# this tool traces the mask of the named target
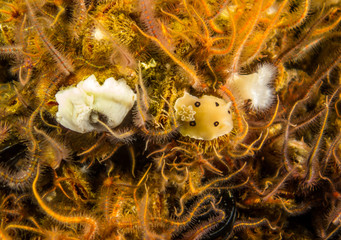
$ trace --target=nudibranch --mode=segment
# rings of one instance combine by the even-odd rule
[[[255,73],[250,74],[246,75],[238,74],[233,74],[228,81],[228,86],[231,90],[236,99],[243,100],[251,100],[251,107],[256,110],[262,110],[266,109],[272,105],[274,98],[273,90],[270,85],[274,78],[276,77],[277,71],[276,67],[270,64],[264,64],[259,67]]]
[[[174,106],[176,117],[180,124],[179,131],[182,135],[201,140],[211,140],[230,133],[233,128],[233,124],[232,113],[230,109],[232,103],[216,97],[215,96],[205,95],[199,98],[189,94],[190,93],[185,92],[183,97],[177,99]]]
[[[56,115],[56,119],[60,124],[69,129],[81,133],[96,131],[103,131],[104,129],[100,124],[96,124],[99,118],[110,128],[114,128],[121,124],[127,114],[133,106],[136,100],[136,95],[126,83],[124,79],[116,80],[112,77],[105,80],[105,81],[101,86],[94,75],[92,75],[85,80],[78,83],[77,86],[71,86],[59,91],[55,96],[58,103],[58,111]]]

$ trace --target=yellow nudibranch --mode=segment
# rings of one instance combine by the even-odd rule
[[[185,92],[183,97],[177,99],[174,106],[176,113],[176,117],[180,124],[179,131],[182,135],[201,140],[211,140],[230,133],[233,128],[232,114],[230,108],[233,102],[226,102],[225,100],[209,95],[204,95],[200,98],[193,96],[186,92]]]

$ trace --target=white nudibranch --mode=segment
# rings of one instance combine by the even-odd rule
[[[211,140],[230,133],[233,128],[232,114],[230,108],[232,103],[216,97],[207,95],[203,95],[202,97],[198,98],[189,94],[190,93],[185,92],[183,97],[178,98],[175,103],[174,108],[176,112],[176,117],[180,124],[179,131],[182,135],[201,140]]]
[[[231,90],[236,99],[245,100],[251,100],[251,106],[256,110],[263,110],[271,106],[274,100],[274,90],[270,88],[271,81],[273,81],[277,73],[277,69],[273,65],[267,64],[262,64],[258,69],[256,73],[251,74],[247,75],[233,74],[228,82],[228,86]]]
[[[111,77],[105,80],[102,86],[97,81],[95,76],[93,74],[85,80],[78,83],[77,86],[71,86],[57,92],[56,96],[56,100],[58,103],[58,111],[56,115],[56,119],[60,124],[69,129],[81,133],[96,131],[105,131],[101,124],[97,124],[98,119],[101,119],[109,128],[114,128],[121,124],[127,114],[133,106],[136,99],[136,95],[130,88],[123,79],[118,80],[118,81]]]

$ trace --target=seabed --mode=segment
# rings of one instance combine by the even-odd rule
[[[271,239],[313,239],[336,240],[341,238],[341,0],[139,0],[1,0],[0,8],[0,239],[80,239],[84,240],[101,239],[131,240],[148,239],[182,240]]]

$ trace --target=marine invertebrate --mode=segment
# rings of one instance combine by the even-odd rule
[[[76,87],[69,87],[56,93],[56,100],[59,105],[57,115],[56,113],[57,121],[64,126],[74,131],[82,133],[86,132],[90,132],[95,130],[102,131],[101,127],[95,125],[98,123],[98,119],[105,122],[109,127],[113,128],[118,126],[122,122],[124,118],[131,109],[135,101],[136,96],[133,92],[123,80],[116,81],[114,78],[108,78],[101,86],[97,81],[95,76],[93,74],[85,80],[78,83]]]
[[[65,75],[69,75],[74,70],[72,65],[50,42],[45,35],[43,31],[43,29],[39,24],[35,18],[36,18],[35,13],[33,9],[29,0],[25,0],[27,9],[28,9],[28,15],[30,19],[38,33],[39,36],[46,48],[51,54],[56,61],[61,70]],[[56,19],[57,19],[62,10],[57,14]]]
[[[180,121],[179,123],[181,124],[179,130],[182,135],[191,137],[196,139],[209,140],[219,137],[226,134],[230,133],[233,127],[232,114],[230,110],[231,102],[227,103],[225,100],[212,96],[205,95],[199,98],[191,95],[185,92],[183,97],[177,99],[174,106],[176,114]]]
[[[0,129],[3,133],[0,143],[0,194],[3,198],[0,207],[1,224],[0,235],[13,239],[50,237],[70,239],[196,239],[226,239],[230,234],[233,239],[313,239],[317,237],[335,240],[340,234],[340,99],[340,34],[341,8],[340,1],[258,0],[213,1],[199,0],[146,1],[124,0],[53,1],[9,0],[0,2],[0,53],[3,57],[0,69]],[[9,194],[14,189],[18,195]]]
[[[245,75],[237,74],[233,74],[229,80],[228,78],[228,83],[231,90],[236,97],[241,100],[251,100],[251,105],[253,109],[259,110],[263,110],[270,107],[272,105],[274,98],[273,90],[270,87],[271,82],[275,79],[277,69],[273,66],[268,64],[264,64],[258,68],[256,72],[251,74]]]
[[[90,226],[89,227],[85,229],[84,237],[85,239],[89,239],[93,238],[93,234],[94,235],[97,228],[97,222],[92,217],[86,216],[72,216],[74,217],[64,216],[54,212],[45,204],[43,200],[40,196],[38,192],[36,187],[39,175],[40,168],[38,163],[37,169],[37,173],[32,186],[33,193],[39,205],[45,212],[58,221],[62,222],[63,223],[73,223],[75,224],[84,223]]]

